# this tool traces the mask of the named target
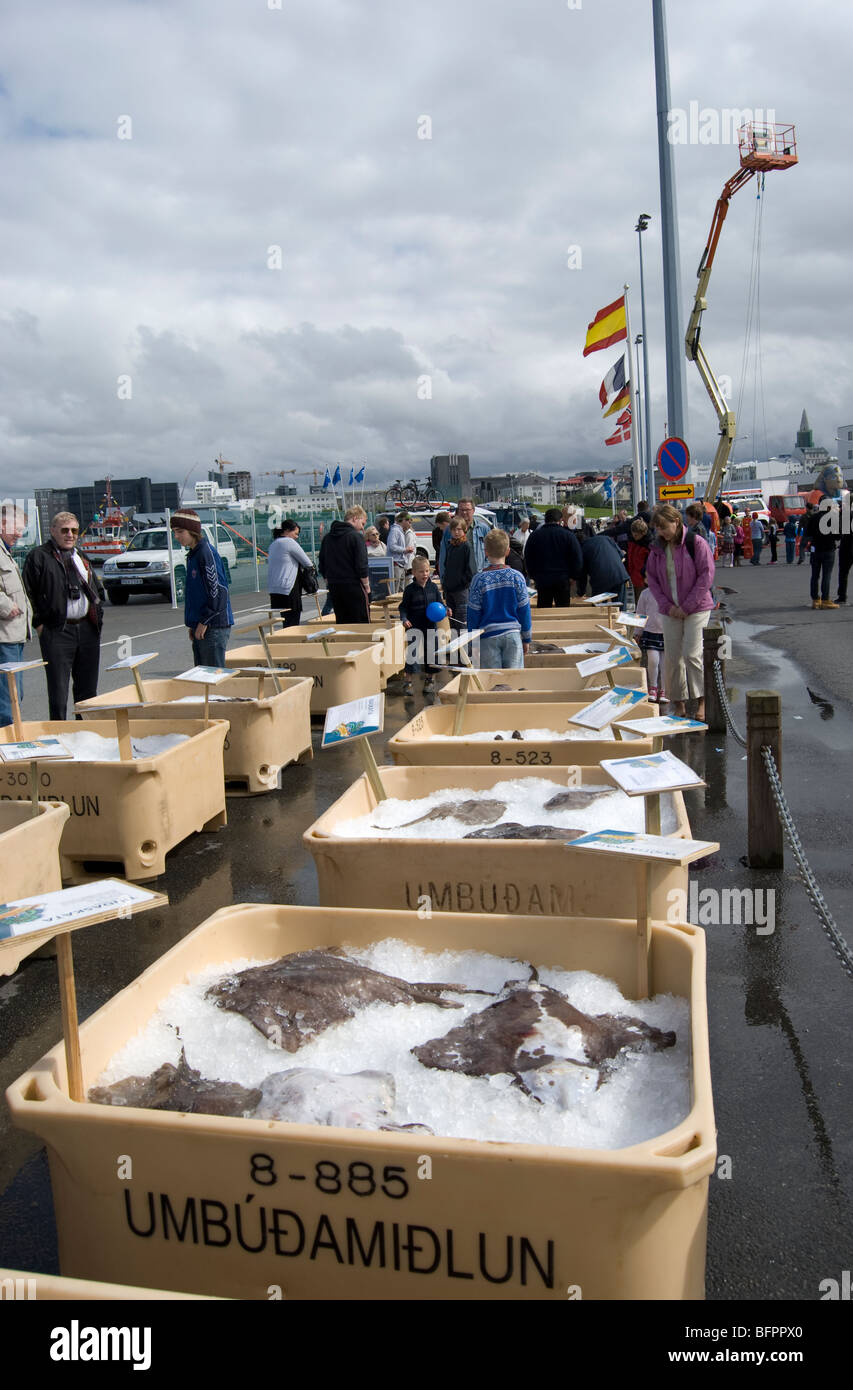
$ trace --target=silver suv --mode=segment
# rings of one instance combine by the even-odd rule
[[[102,573],[103,582],[111,603],[117,605],[125,605],[132,593],[161,594],[169,601],[171,597],[168,539],[166,527],[143,530],[136,534],[122,554],[105,562]],[[203,532],[212,547],[218,550],[222,558],[227,578],[230,584],[231,570],[237,561],[235,544],[219,531],[219,546],[215,545],[214,529],[210,524],[202,523]],[[182,601],[185,593],[186,575],[185,551],[175,540],[173,535],[172,556],[177,601]]]

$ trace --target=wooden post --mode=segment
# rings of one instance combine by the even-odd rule
[[[382,783],[379,771],[372,748],[366,736],[356,740],[365,771],[377,801],[387,799],[387,794]]]
[[[646,812],[646,834],[661,835],[661,810],[660,793],[653,793],[645,796]]]
[[[31,814],[34,819],[39,815],[39,797],[38,792],[39,770],[39,764],[35,761],[30,762],[30,782],[31,804]]]
[[[17,687],[17,677],[15,673],[7,672],[6,676],[8,684],[11,706],[13,728],[16,740],[23,741],[25,737],[23,729],[22,719]]]
[[[273,687],[276,694],[281,693],[281,688],[278,677],[274,672],[274,663],[271,654],[266,634],[264,630],[263,624],[259,624],[258,629],[268,666],[273,671],[272,675]]]
[[[209,685],[205,683],[204,688],[204,724],[205,728],[209,728],[209,695],[210,689]]]
[[[473,666],[465,650],[464,646],[460,646],[459,651],[460,662],[470,668],[472,678],[477,689],[482,692],[485,688],[482,683],[477,672]]]
[[[747,691],[746,698],[747,725],[748,863],[751,868],[782,869],[784,862],[784,844],[783,831],[760,750],[762,746],[770,746],[780,777],[782,770],[781,741],[781,696],[777,691]]]
[[[703,652],[705,719],[711,733],[725,733],[727,728],[723,709],[714,675],[714,662],[719,659],[720,640],[725,635],[719,623],[709,623],[705,628],[703,634]],[[724,687],[725,685],[725,663],[720,659]]]
[[[120,759],[132,761],[133,757],[128,709],[116,709],[115,713]]]
[[[60,985],[61,1011],[70,1100],[84,1101],[76,997],[70,932],[62,932],[56,936],[57,952],[57,965]]]
[[[137,692],[139,702],[143,705],[146,701],[146,694],[138,668],[134,666],[132,669],[132,673]]]
[[[468,673],[460,674],[460,689],[457,697],[454,716],[453,736],[457,737],[461,734],[471,677]]]
[[[642,862],[637,865],[636,877],[637,895],[637,998],[642,999],[647,998],[651,995],[650,964],[651,931],[650,888],[651,867],[648,863]]]

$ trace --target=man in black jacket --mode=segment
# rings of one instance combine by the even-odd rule
[[[555,507],[546,510],[543,524],[529,536],[524,552],[524,563],[538,593],[537,608],[566,607],[570,605],[571,580],[581,577],[583,566],[580,545],[575,533],[561,525],[561,510]]]
[[[840,606],[829,598],[832,573],[835,561],[837,531],[832,528],[829,512],[833,504],[827,497],[820,506],[813,507],[808,516],[805,529],[805,535],[811,545],[811,577],[810,590],[813,609],[834,609]]]
[[[605,533],[585,539],[583,546],[583,566],[594,594],[615,591],[620,607],[624,607],[626,588],[629,577],[624,565],[621,550],[611,535]],[[585,584],[581,592],[585,592]]]
[[[69,679],[73,682],[74,702],[94,697],[97,693],[104,590],[91,565],[76,549],[79,528],[78,519],[69,512],[59,512],[50,524],[51,539],[30,552],[24,564],[22,578],[33,609],[32,625],[39,638],[42,656],[45,661],[50,720],[66,720]]]
[[[321,543],[318,566],[328,585],[329,594],[337,624],[369,622],[369,569],[366,545],[363,533],[368,514],[358,505],[347,510],[343,521],[335,521]]]

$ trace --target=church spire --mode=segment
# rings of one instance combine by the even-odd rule
[[[804,407],[802,414],[800,425],[796,439],[796,447],[799,449],[814,448],[813,432],[810,428],[806,411]]]

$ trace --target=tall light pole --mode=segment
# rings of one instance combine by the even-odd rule
[[[638,446],[641,458],[643,458],[644,432],[641,426],[641,418],[639,376],[640,345],[645,343],[643,334],[639,332],[634,339],[635,347],[637,392],[637,415],[636,426],[638,438]],[[647,390],[647,382],[643,391]],[[639,504],[640,497],[635,502]]]
[[[677,211],[674,174],[673,146],[669,139],[669,122],[670,96],[664,0],[652,0],[655,68],[662,234],[667,396],[667,424],[668,432],[687,440],[686,359],[684,344],[685,324],[682,320]]]
[[[644,285],[644,274],[642,240],[642,234],[647,228],[651,219],[649,214],[640,214],[635,229],[638,234],[640,273],[641,313],[644,377],[644,411],[645,465],[647,498],[650,508],[655,503],[651,442],[648,349]]]

